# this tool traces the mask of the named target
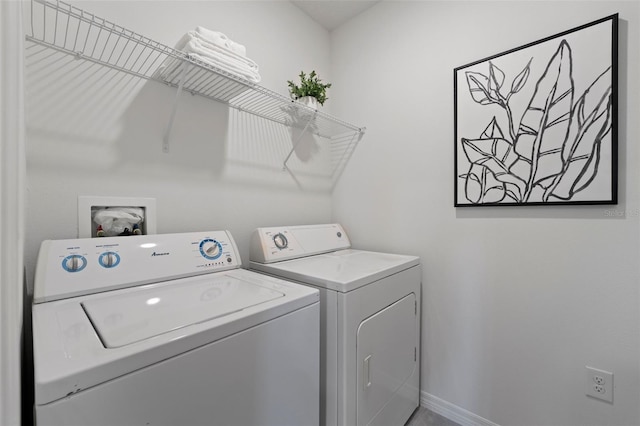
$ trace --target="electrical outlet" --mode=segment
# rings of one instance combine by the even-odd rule
[[[613,403],[613,373],[602,370],[596,369],[592,367],[586,366],[586,394],[589,396]]]

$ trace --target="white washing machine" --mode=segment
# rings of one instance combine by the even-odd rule
[[[370,425],[399,426],[404,424],[419,404],[421,265],[418,257],[382,253],[350,249],[350,242],[343,228],[337,224],[260,228],[254,231],[251,241],[250,267],[263,273],[307,285],[320,291],[321,309],[321,392],[320,425],[361,426]]]
[[[319,425],[319,291],[243,269],[232,235],[225,231],[210,232],[47,241],[42,243],[38,260],[34,293],[33,322],[36,425],[90,426],[185,425],[274,425]]]

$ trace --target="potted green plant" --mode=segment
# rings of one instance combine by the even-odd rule
[[[302,70],[299,76],[300,78],[300,85],[296,84],[291,80],[288,80],[289,91],[292,99],[297,100],[310,108],[317,109],[317,102],[322,106],[327,99],[326,90],[331,87],[331,83],[324,84],[314,70],[307,76]]]

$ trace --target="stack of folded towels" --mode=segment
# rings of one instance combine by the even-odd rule
[[[190,31],[184,35],[174,48],[187,53],[189,57],[198,60],[234,75],[257,84],[261,80],[257,63],[246,57],[246,47],[228,38],[225,34],[198,26],[194,31]],[[169,59],[159,70],[161,75],[166,76],[175,72],[181,62]]]

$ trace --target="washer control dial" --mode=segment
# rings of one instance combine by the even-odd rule
[[[85,257],[80,255],[69,255],[63,259],[62,264],[63,269],[69,272],[78,272],[83,270],[87,266],[87,261]]]
[[[120,256],[117,253],[113,252],[105,252],[100,255],[99,260],[99,264],[103,267],[107,268],[111,268],[115,267],[119,264],[120,260]]]
[[[201,241],[199,246],[201,255],[205,258],[209,260],[214,260],[219,258],[222,254],[222,248],[221,243],[214,239],[205,239]]]
[[[284,234],[280,233],[276,233],[278,234],[274,235],[273,240],[277,248],[281,250],[287,248],[288,244],[288,241]]]

